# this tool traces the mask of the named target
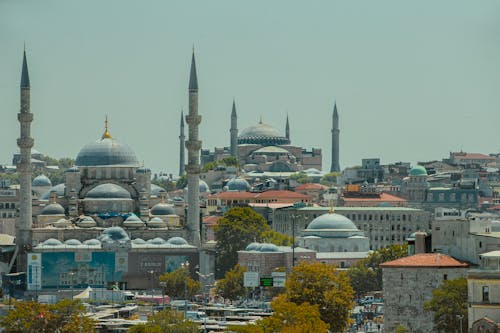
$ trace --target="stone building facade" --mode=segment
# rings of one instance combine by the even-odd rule
[[[424,302],[432,300],[432,291],[440,286],[445,280],[465,277],[468,265],[446,255],[435,253],[421,253],[384,263],[382,265],[384,300],[385,307],[384,320],[384,330],[392,333],[399,324],[408,328],[410,333],[425,333],[434,332],[433,325],[433,313],[424,309]]]
[[[424,231],[429,232],[431,229],[431,213],[419,209],[400,207],[334,207],[335,213],[345,216],[353,222],[359,230],[363,231],[370,241],[370,249],[375,250],[393,244],[405,244],[408,236],[415,231]],[[295,226],[295,231],[298,235],[302,229],[306,229],[309,224],[316,218],[323,214],[328,213],[329,207],[304,207],[288,207],[275,210],[272,221],[272,226],[273,230],[292,236],[292,226]]]

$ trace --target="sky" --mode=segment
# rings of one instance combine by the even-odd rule
[[[289,115],[292,143],[308,149],[318,147],[323,149],[323,169],[329,171],[331,159],[331,119],[334,100],[338,107],[340,122],[340,163],[342,168],[360,164],[362,158],[379,157],[382,163],[428,161],[447,157],[450,151],[500,153],[500,0],[420,0],[293,1],[289,0],[260,1],[216,0],[209,1],[47,0],[0,0],[0,163],[10,164],[18,136],[19,90],[23,45],[26,44],[31,87],[32,134],[36,149],[52,157],[75,157],[85,144],[97,140],[103,134],[105,115],[109,116],[111,134],[118,140],[131,146],[140,161],[155,171],[178,172],[180,111],[188,109],[188,86],[191,51],[195,49],[199,88],[200,138],[205,148],[229,146],[230,115],[233,97],[236,101],[239,131],[257,123],[260,117],[284,133],[285,121]]]

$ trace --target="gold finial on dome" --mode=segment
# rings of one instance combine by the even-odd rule
[[[108,117],[106,114],[105,123],[105,131],[103,135],[102,134],[102,139],[108,138],[111,139],[112,137],[110,133],[109,132],[109,126]]]

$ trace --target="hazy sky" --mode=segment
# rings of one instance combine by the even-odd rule
[[[191,51],[194,43],[197,62],[199,89],[199,111],[202,116],[200,132],[204,148],[228,146],[231,104],[234,96],[237,104],[239,131],[258,122],[260,116],[283,133],[287,112],[290,118],[292,144],[323,148],[323,169],[329,169],[331,156],[331,120],[333,101],[337,100],[341,127],[340,160],[342,168],[357,164],[365,157],[381,157],[382,163],[439,159],[457,150],[487,153],[500,152],[500,0],[356,1],[185,1],[126,1],[122,0],[50,1],[0,0],[0,163],[10,163],[20,133],[17,118],[23,42],[26,42],[31,83],[31,109],[35,117],[32,128],[36,149],[53,157],[75,157],[83,145],[101,137],[105,115],[109,115],[112,136],[134,148],[138,158],[155,171],[164,170],[177,173],[178,165],[180,109],[188,110],[187,91]]]

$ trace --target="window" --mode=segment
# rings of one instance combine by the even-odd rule
[[[443,280],[447,280],[448,279],[448,275],[446,274],[443,275]]]
[[[483,286],[482,289],[482,298],[483,302],[489,302],[489,286]]]

